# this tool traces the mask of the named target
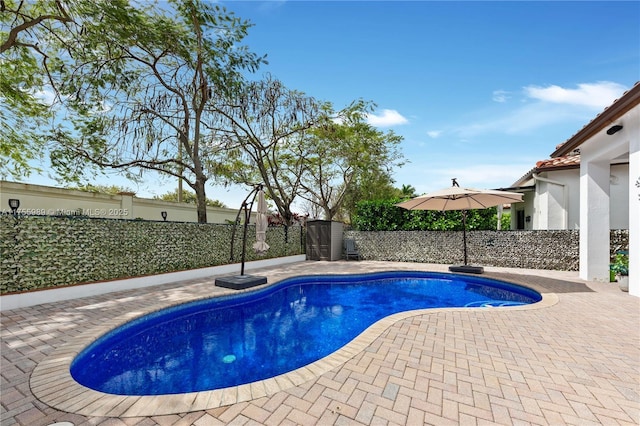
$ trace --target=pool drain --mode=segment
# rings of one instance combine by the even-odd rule
[[[222,359],[223,363],[224,363],[228,364],[233,362],[236,360],[236,356],[232,354],[227,354],[229,355],[225,355]]]

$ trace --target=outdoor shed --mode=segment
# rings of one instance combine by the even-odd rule
[[[308,260],[324,260],[333,261],[342,259],[342,247],[343,223],[339,222],[324,220],[309,220],[307,223],[307,244],[306,251]]]

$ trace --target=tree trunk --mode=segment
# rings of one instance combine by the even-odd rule
[[[327,220],[332,220],[335,215],[335,214],[332,208],[331,208],[327,205],[323,205],[322,207],[324,211],[324,219]]]
[[[198,177],[196,180],[194,189],[196,194],[197,208],[197,213],[198,223],[207,223],[206,195],[205,190],[205,185],[206,179]]]
[[[293,221],[293,214],[288,208],[284,208],[281,214],[284,222],[285,227],[286,226],[291,226]]]

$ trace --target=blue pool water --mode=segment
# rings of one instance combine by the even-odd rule
[[[71,374],[80,384],[105,393],[124,395],[163,395],[217,389],[256,381],[282,374],[313,362],[330,354],[346,344],[371,325],[382,318],[398,312],[419,309],[445,307],[493,307],[534,303],[541,300],[541,295],[530,289],[481,277],[434,273],[397,271],[393,272],[356,275],[310,276],[287,279],[265,289],[189,303],[155,312],[128,323],[101,337],[78,355],[71,365]]]

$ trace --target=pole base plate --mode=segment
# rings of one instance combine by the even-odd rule
[[[480,266],[462,265],[451,265],[453,266],[449,266],[449,271],[453,272],[466,273],[476,274],[480,274],[484,273],[484,268]]]
[[[238,275],[236,276],[232,276],[217,278],[215,281],[215,286],[237,290],[241,290],[268,283],[266,277],[247,275]]]

